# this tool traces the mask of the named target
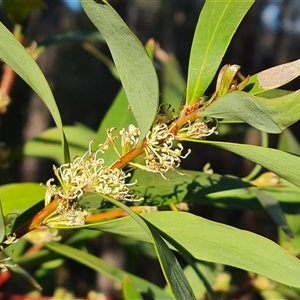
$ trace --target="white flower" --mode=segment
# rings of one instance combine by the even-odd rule
[[[104,159],[97,157],[98,153],[102,153],[103,148],[96,151],[92,151],[90,143],[89,149],[82,157],[78,157],[72,162],[64,164],[59,167],[54,166],[54,172],[60,184],[60,187],[53,184],[54,179],[52,178],[47,181],[45,198],[47,205],[53,197],[59,197],[59,203],[56,209],[56,213],[60,215],[67,225],[80,225],[84,224],[85,219],[88,214],[87,211],[81,209],[78,205],[78,200],[85,192],[91,192],[103,194],[118,200],[126,200],[130,201],[137,200],[134,195],[130,194],[128,186],[129,186],[135,183],[126,183],[128,177],[130,177],[130,173],[125,173],[123,170],[115,168],[111,168],[105,165]]]
[[[210,129],[207,125],[208,123],[212,121],[212,120],[206,120],[198,118],[194,122],[188,121],[187,126],[182,127],[179,131],[179,136],[183,135],[189,138],[198,139],[204,139],[214,133],[217,134],[219,133],[216,131],[218,124],[216,119],[213,120],[217,123],[213,126]]]
[[[155,124],[151,131],[150,130],[146,136],[145,161],[146,167],[143,169],[153,172],[161,174],[166,180],[166,176],[162,175],[170,170],[173,171],[177,169],[180,165],[182,159],[186,158],[190,151],[190,150],[184,155],[182,155],[183,147],[181,143],[178,143],[174,148],[174,135],[169,129],[166,123]]]
[[[132,149],[138,145],[139,137],[140,133],[139,128],[135,126],[132,124],[130,124],[128,128],[128,129],[123,128],[120,132],[122,140],[121,143],[122,149],[122,153],[123,155],[127,153]]]

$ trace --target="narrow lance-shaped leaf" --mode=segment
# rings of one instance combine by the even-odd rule
[[[200,114],[202,115],[230,120],[234,120],[243,121],[260,130],[270,133],[281,133],[286,128],[296,122],[300,119],[300,103],[299,99],[300,95],[300,90],[277,98],[269,99],[249,95],[248,93],[236,91],[219,98],[215,101],[206,109]]]
[[[183,246],[194,258],[202,260],[234,266],[252,272],[260,274],[269,278],[287,285],[300,288],[300,261],[288,252],[272,241],[253,233],[215,222],[184,212],[172,212],[157,212],[142,214],[142,217]],[[151,238],[146,234],[144,230],[136,226],[136,223],[130,218],[126,217],[112,221],[89,225],[88,227],[103,231],[125,236],[134,239],[151,242]],[[188,299],[186,297],[178,299]]]
[[[157,112],[159,92],[157,75],[151,60],[142,44],[131,31],[125,23],[110,5],[105,0],[96,2],[91,0],[81,0],[83,8],[88,16],[103,36],[110,50],[115,64],[120,76],[121,81],[127,96],[129,103],[137,122],[141,135],[141,141],[151,127]]]
[[[235,31],[246,13],[254,2],[254,0],[241,1],[237,2],[233,0],[219,1],[211,0],[207,0],[204,5],[201,12],[195,32],[190,55],[188,74],[186,104],[190,105],[198,101],[208,87],[215,75]]]
[[[60,132],[63,148],[65,162],[69,162],[70,160],[69,152],[66,138],[64,133],[60,114],[50,88],[40,68],[28,52],[17,40],[9,30],[0,22],[0,58],[16,72],[37,94],[43,101],[48,108],[53,117],[56,124]]]
[[[243,144],[224,142],[217,142],[204,140],[200,140],[186,139],[186,140],[205,144],[221,148],[232,152],[242,156],[264,167],[297,186],[300,187],[300,167],[299,169],[300,161],[300,157],[280,150],[258,146]]]

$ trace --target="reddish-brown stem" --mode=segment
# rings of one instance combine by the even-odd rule
[[[0,85],[0,89],[3,95],[9,95],[11,91],[16,75],[14,71],[12,70],[10,66],[6,65],[4,65],[3,68],[3,73]]]
[[[138,156],[143,153],[145,145],[144,146],[144,142],[141,147],[137,148],[134,148],[127,153],[123,156],[117,160],[112,164],[111,168],[121,168],[125,167],[128,163]]]
[[[93,214],[86,217],[86,223],[98,222],[101,221],[106,220],[113,219],[126,216],[128,215],[125,211],[121,209],[117,209],[117,210],[105,212],[102,212],[97,214]],[[142,212],[143,211],[143,207],[137,206],[133,206],[135,207],[130,207],[130,209],[138,213]]]
[[[57,207],[58,203],[60,199],[58,197],[53,200],[46,206],[40,211],[30,220],[15,232],[16,239],[21,237],[27,233],[37,228],[41,225],[45,218],[49,216],[50,214],[54,213]]]

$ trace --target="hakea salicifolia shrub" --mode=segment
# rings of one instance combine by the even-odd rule
[[[138,146],[140,133],[138,128],[132,124],[120,131],[122,153],[119,153],[115,144],[118,137],[113,135],[115,128],[107,129],[107,140],[102,144],[98,145],[98,151],[93,151],[90,143],[88,151],[81,157],[76,157],[73,162],[64,164],[59,167],[54,166],[54,173],[60,185],[54,184],[55,178],[49,179],[46,184],[46,191],[45,200],[46,204],[50,203],[51,199],[56,198],[60,199],[55,212],[60,216],[60,222],[64,222],[67,225],[83,225],[89,213],[83,208],[78,205],[78,199],[86,192],[93,193],[97,193],[108,196],[121,201],[139,201],[143,199],[137,197],[130,192],[130,187],[137,182],[129,182],[130,172],[126,172],[121,168],[116,167],[115,164],[108,166],[101,156],[109,147],[113,147],[120,158],[125,155]],[[142,151],[138,155],[144,155],[144,164],[131,161],[126,162],[126,165],[136,168],[140,168],[146,171],[158,173],[164,178],[167,179],[164,174],[169,171],[178,171],[182,159],[187,157],[191,150],[189,149],[183,155],[184,147],[179,141],[185,138],[202,139],[216,132],[217,124],[209,128],[208,123],[212,120],[207,120],[199,118],[193,121],[189,121],[174,134],[174,122],[168,111],[158,115],[151,129],[147,134],[141,146]]]

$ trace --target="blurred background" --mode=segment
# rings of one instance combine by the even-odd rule
[[[73,125],[79,122],[95,130],[120,88],[120,82],[113,77],[108,67],[82,48],[83,40],[73,41],[50,45],[39,58],[38,62],[51,87],[65,125]],[[270,67],[300,58],[300,2],[289,0],[256,1],[249,11],[233,38],[222,64],[239,64],[243,75],[253,74]],[[144,44],[151,38],[158,42],[161,48],[169,54],[173,54],[178,60],[184,79],[187,75],[189,54],[195,27],[204,2],[199,0],[178,1],[164,0],[147,1],[141,0],[111,0],[110,2],[134,32]],[[40,100],[21,79],[17,77],[11,93],[12,101],[7,110],[0,118],[1,125],[0,140],[13,150],[21,147],[24,142],[36,136],[54,124],[49,112]],[[76,31],[93,31],[95,28],[82,9],[79,0],[45,0],[47,9],[33,11],[23,27],[26,47],[33,41],[41,43],[58,35]],[[198,146],[186,162],[185,168],[201,170],[208,161],[216,173],[244,176],[250,172],[253,165],[239,157],[221,150]],[[52,166],[53,162],[35,158],[25,158],[16,161],[7,169],[2,172],[1,183],[32,181],[37,182],[45,182],[52,174]],[[263,214],[243,213],[237,211],[225,212],[221,209],[203,206],[199,208],[195,208],[195,212],[206,217],[258,232],[264,231],[264,234],[272,238],[276,237],[276,229],[272,227],[270,231],[262,230],[265,219]],[[120,265],[124,264],[124,255],[114,240],[104,236],[101,241],[94,242],[95,251],[107,260]],[[234,132],[219,139],[256,144],[260,144],[260,136],[258,132],[249,128],[240,135]],[[143,272],[143,265],[147,264],[147,279],[159,284],[163,277],[157,270],[157,264],[152,261],[153,271],[146,260],[141,259],[139,272]],[[13,28],[0,0],[0,19],[9,29]],[[100,276],[97,280],[99,289],[111,289],[112,287]],[[95,46],[109,57],[109,51],[104,43],[94,42]],[[297,78],[285,88],[295,90],[300,87],[300,82]],[[81,286],[79,294],[84,294],[89,287],[77,278]],[[299,139],[299,122],[290,127]],[[276,147],[277,136],[270,136],[270,146]],[[208,93],[214,92],[214,86],[210,86]],[[71,270],[79,266],[70,265]],[[184,90],[182,90],[182,100],[184,97]]]
[[[50,45],[38,60],[39,64],[51,86],[65,125],[73,125],[78,121],[96,130],[102,118],[120,88],[120,82],[113,77],[107,67],[82,47],[83,41],[71,41]],[[258,1],[253,5],[235,34],[221,65],[228,64],[239,64],[244,75],[252,74],[272,66],[298,59],[300,51],[300,4],[296,1],[270,1]],[[144,44],[151,38],[160,44],[161,48],[178,59],[184,79],[187,74],[189,53],[194,31],[203,2],[198,0],[180,1],[145,1],[133,0],[116,1],[109,1]],[[44,105],[23,81],[17,77],[11,96],[13,100],[1,122],[0,140],[5,142],[11,148],[15,148],[25,141],[34,137],[53,124],[52,118]],[[58,35],[76,31],[92,31],[96,29],[86,16],[78,0],[45,1],[48,9],[33,11],[24,26],[25,43],[26,47],[33,41],[41,43]],[[232,161],[227,157],[211,154],[211,148],[208,153],[202,153],[198,164],[191,164],[196,168],[202,168],[206,161],[210,161],[215,171],[219,173],[236,173],[241,176],[249,171],[241,169],[238,157]],[[43,168],[34,167],[33,159],[26,159],[32,161],[13,170],[13,174],[9,172],[2,178],[3,182],[19,181],[43,181],[49,177]],[[0,19],[11,29],[12,25],[0,5]],[[94,43],[103,53],[109,56],[109,51],[104,43]],[[298,89],[300,81],[296,79],[286,89]],[[215,91],[213,85],[208,93]],[[299,128],[294,124],[294,132]],[[182,99],[185,97],[182,90]]]

